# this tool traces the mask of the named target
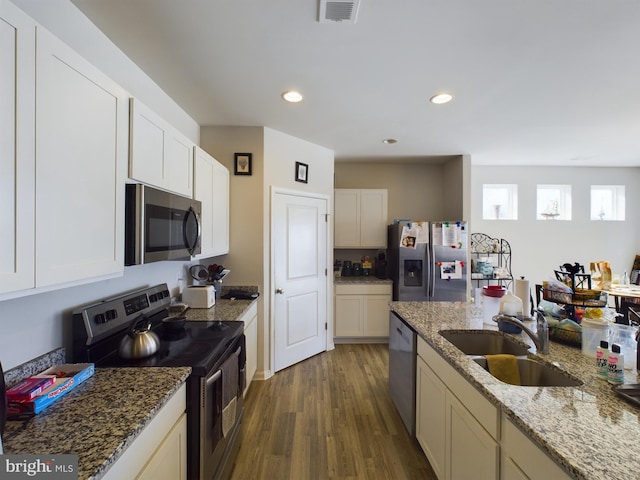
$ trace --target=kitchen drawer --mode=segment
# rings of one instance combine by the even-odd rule
[[[366,284],[335,284],[335,295],[379,295],[392,294],[392,284]]]

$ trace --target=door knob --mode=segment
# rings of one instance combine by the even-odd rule
[[[283,294],[284,292],[285,291],[281,288],[277,288],[276,290],[276,294]]]

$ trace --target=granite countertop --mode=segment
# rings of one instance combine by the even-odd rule
[[[252,300],[234,299],[217,299],[215,305],[208,309],[196,308],[191,308],[186,311],[185,316],[188,321],[236,321],[246,312],[257,299]]]
[[[580,349],[551,342],[549,355],[537,354],[533,343],[525,333],[514,335],[530,346],[534,357],[553,363],[583,382],[581,387],[525,387],[509,385],[499,381],[438,334],[442,330],[497,330],[496,326],[483,324],[482,310],[473,304],[458,302],[391,302],[391,309],[396,312],[430,345],[437,351],[482,393],[509,417],[539,446],[576,478],[599,480],[604,478],[626,480],[635,476],[640,470],[640,461],[634,455],[640,435],[640,409],[620,398],[607,382],[595,377],[595,358],[583,355]],[[636,370],[625,370],[624,383],[640,383]],[[525,322],[531,330],[535,330],[535,322]]]
[[[393,284],[393,281],[390,279],[381,279],[374,276],[368,275],[370,276],[358,276],[338,277],[334,277],[334,285],[341,284]]]
[[[105,472],[122,454],[186,380],[192,369],[188,367],[173,368],[153,367],[139,368],[96,368],[94,375],[40,413],[26,420],[8,420],[3,437],[4,454],[79,454],[78,475],[79,480],[101,477]]]

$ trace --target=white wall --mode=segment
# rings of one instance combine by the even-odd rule
[[[512,272],[515,277],[526,276],[533,285],[548,279],[561,264],[579,262],[588,269],[590,261],[605,260],[611,262],[613,274],[629,271],[636,254],[640,254],[640,220],[636,207],[640,200],[640,168],[529,167],[505,167],[473,166],[472,171],[472,189],[471,232],[479,232],[508,240],[512,249]],[[482,220],[482,185],[490,183],[512,183],[518,185],[518,220]],[[624,222],[590,220],[590,185],[626,185],[626,218]],[[536,220],[536,189],[538,184],[572,185],[572,221],[546,220]]]
[[[179,277],[185,278],[185,262],[162,262],[154,264],[126,268],[123,277],[10,300],[0,301],[0,360],[6,370],[61,346],[71,347],[71,311],[78,306],[135,289],[166,282],[174,295],[178,294]],[[67,0],[15,0],[15,4],[112,78],[133,95],[138,97],[195,142],[199,142],[200,127],[143,72],[136,66]],[[54,235],[65,235],[64,231],[50,233]]]

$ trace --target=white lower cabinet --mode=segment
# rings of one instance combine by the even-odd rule
[[[392,284],[349,284],[349,285],[335,285],[335,321],[334,336],[338,340],[342,338],[387,338],[389,334],[389,304],[392,298]]]
[[[503,415],[502,422],[502,480],[518,480],[522,479],[531,480],[562,480],[571,478],[562,468],[517,428],[509,418]]]
[[[449,450],[447,457],[446,478],[453,480],[466,480],[474,478],[491,480],[499,478],[500,451],[498,442],[492,437],[487,432],[475,418],[451,392],[447,390],[446,401],[447,408],[446,415],[446,429],[449,434],[447,438],[447,446]]]
[[[418,337],[418,345],[416,399],[416,437],[439,479],[444,480],[465,480],[471,478],[487,480],[496,480],[500,479],[499,417],[498,410],[462,377],[423,340]]]
[[[257,370],[258,331],[257,310],[257,302],[256,302],[238,319],[244,322],[244,330],[246,350],[246,384],[244,393],[245,395],[250,385]]]
[[[445,478],[446,451],[446,428],[447,424],[445,416],[447,411],[446,398],[447,387],[428,366],[419,355],[417,361],[417,374],[416,393],[417,397],[416,408],[416,437],[439,480]]]
[[[113,465],[102,478],[108,480],[134,479],[139,480],[186,480],[187,470],[186,450],[187,446],[186,397],[186,387],[184,383],[180,388]]]
[[[562,480],[571,478],[559,465],[514,425],[512,421],[485,397],[419,336],[417,342],[416,401],[416,437],[439,480],[465,480],[470,479],[495,480]]]

